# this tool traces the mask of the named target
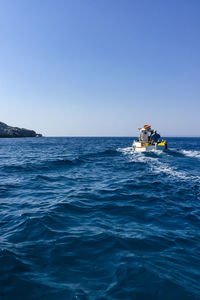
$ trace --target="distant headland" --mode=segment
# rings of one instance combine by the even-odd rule
[[[8,125],[2,122],[0,122],[0,138],[12,138],[29,137],[42,137],[42,134],[39,134],[37,133],[33,130],[26,129],[22,128],[14,127]]]

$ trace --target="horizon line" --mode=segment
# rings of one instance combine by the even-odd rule
[[[98,138],[124,138],[128,137],[126,138],[134,138],[138,136],[102,136],[104,135],[100,136],[93,135],[89,136],[85,135],[81,136],[71,135],[62,136],[56,135],[57,136],[51,135],[53,136],[49,135],[44,135],[41,137],[65,137],[69,138],[67,137],[74,138],[72,137],[76,138],[78,137],[82,138],[80,137],[87,138],[91,137]],[[200,136],[163,136],[163,138],[200,138]]]

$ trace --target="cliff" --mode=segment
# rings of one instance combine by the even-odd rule
[[[0,122],[0,138],[4,138],[9,137],[9,138],[20,137],[33,137],[42,136],[41,134],[37,134],[34,130],[30,130],[22,128],[15,127],[9,126],[6,124],[2,122]]]

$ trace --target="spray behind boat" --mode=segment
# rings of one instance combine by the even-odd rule
[[[139,128],[140,133],[137,141],[135,139],[132,146],[135,151],[139,152],[143,152],[159,150],[166,150],[167,148],[167,141],[161,138],[160,134],[155,130],[151,128],[151,125],[145,125],[141,128]]]

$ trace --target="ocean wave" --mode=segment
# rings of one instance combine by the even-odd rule
[[[108,138],[102,139],[94,138],[46,138],[34,140],[34,144],[27,139],[22,143],[20,139],[4,141],[4,149],[0,147],[0,155],[9,152],[8,156],[1,155],[0,174],[0,223],[1,227],[0,246],[0,298],[5,299],[129,299],[171,299],[175,296],[180,300],[199,299],[199,271],[200,259],[198,253],[200,246],[199,223],[200,192],[199,147],[199,139],[169,139],[170,150],[165,152],[138,153],[133,151],[130,138]]]
[[[117,151],[112,149],[107,149],[103,151],[94,152],[90,152],[82,155],[78,158],[85,160],[83,161],[94,161],[96,159],[104,157],[104,158],[108,157],[112,157],[116,155],[117,155]]]
[[[169,152],[158,151],[148,152],[144,153],[136,152],[131,148],[133,147],[129,147],[125,148],[120,148],[116,150],[120,152],[121,152],[126,156],[128,157],[130,162],[146,164],[154,174],[165,174],[169,176],[169,177],[176,178],[182,180],[187,180],[185,181],[191,180],[195,182],[200,182],[200,176],[188,174],[186,171],[180,171],[174,166],[174,162],[171,160],[168,162],[162,160],[166,158],[165,157],[169,155]],[[195,155],[196,158],[198,154],[197,151],[192,151],[188,153],[190,154],[188,155]],[[175,151],[173,152],[176,154],[179,152]],[[181,151],[184,153],[186,152]]]
[[[194,150],[181,150],[180,152],[186,156],[194,158],[196,158],[200,159],[200,151]]]
[[[0,166],[0,168],[4,171],[18,171],[18,172],[40,170],[49,170],[55,168],[63,168],[77,166],[84,163],[88,162],[92,160],[93,162],[96,159],[103,157],[107,157],[111,156],[111,157],[117,154],[116,150],[106,149],[108,150],[103,151],[84,154],[71,159],[66,158],[62,158],[47,160],[39,160],[36,162],[31,162],[31,161],[24,163],[18,163],[4,164]]]
[[[174,177],[183,180],[187,180],[188,178],[187,172],[181,171],[176,170],[176,168],[171,166],[166,163],[161,162],[157,161],[155,163],[151,164],[151,166],[150,167],[153,172],[157,174],[162,174],[162,173],[174,178]]]
[[[132,147],[127,147],[123,148],[117,148],[116,151],[121,152],[125,154],[131,154],[135,152]]]
[[[44,170],[50,170],[54,168],[67,168],[65,167],[80,165],[78,164],[84,163],[84,160],[78,157],[77,158],[71,159],[62,158],[62,159],[49,160],[39,161],[35,163],[30,162],[25,164],[7,164],[2,166],[2,170],[5,171],[17,171],[22,172],[27,171]]]

